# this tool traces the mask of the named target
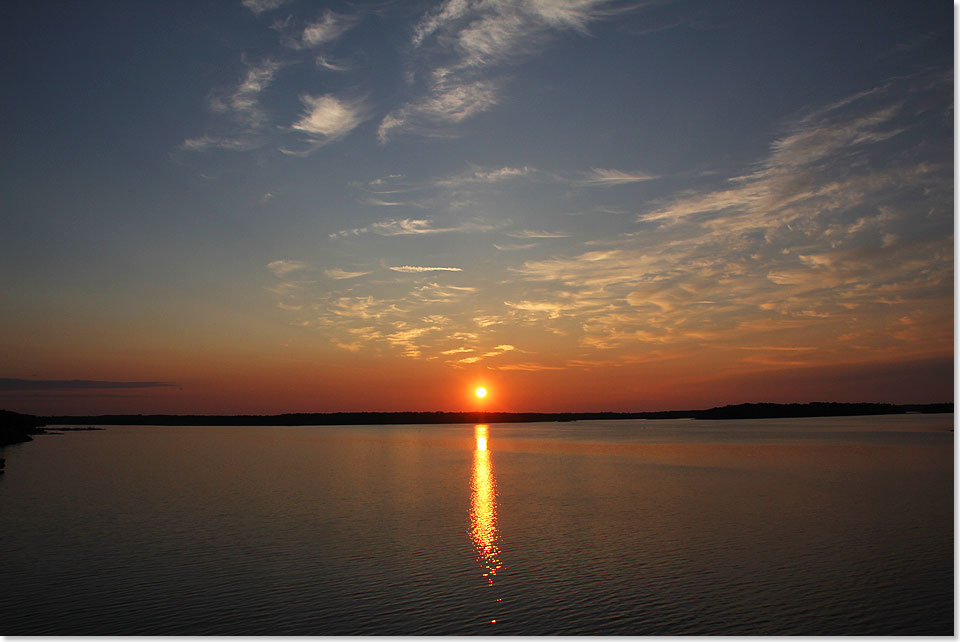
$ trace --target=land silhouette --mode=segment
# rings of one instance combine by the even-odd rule
[[[904,414],[909,413],[953,413],[953,403],[910,404],[812,402],[787,404],[769,403],[746,403],[699,410],[677,410],[646,412],[565,412],[561,413],[487,412],[483,411],[463,412],[368,412],[290,413],[271,415],[219,415],[127,414],[38,416],[0,410],[0,446],[29,441],[35,434],[49,434],[44,427],[76,424],[111,425],[298,426],[481,423],[563,422],[583,420],[674,419],[716,420]]]

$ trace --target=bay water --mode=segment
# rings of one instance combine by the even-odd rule
[[[3,450],[7,468],[0,481],[0,634],[12,635],[669,634],[894,634],[953,635],[954,629],[954,475],[953,414],[725,421],[661,420],[465,425],[203,427],[105,426],[106,430],[48,435]]]

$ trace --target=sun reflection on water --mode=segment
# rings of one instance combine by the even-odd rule
[[[488,445],[488,426],[484,424],[475,425],[476,448],[474,452],[473,472],[471,482],[470,535],[478,554],[478,560],[484,568],[483,576],[487,578],[489,585],[493,586],[493,579],[502,565],[500,558],[500,550],[497,544],[496,505],[496,492],[495,483]]]

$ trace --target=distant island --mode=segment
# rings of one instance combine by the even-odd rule
[[[172,415],[168,414],[36,416],[0,410],[0,446],[31,440],[31,435],[44,433],[44,427],[76,424],[95,425],[146,425],[263,426],[427,424],[476,423],[564,422],[582,420],[675,419],[717,420],[902,414],[911,413],[950,413],[954,412],[954,403],[910,404],[813,402],[788,404],[766,403],[747,403],[700,410],[678,410],[647,412],[577,412],[555,413],[473,412],[346,412],[324,413],[288,413],[273,415]]]

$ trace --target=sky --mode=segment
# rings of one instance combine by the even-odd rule
[[[628,411],[700,408],[743,402],[869,401],[921,403],[953,400],[954,302],[954,7],[946,2],[483,0],[340,2],[273,0],[130,2],[11,2],[0,8],[0,164],[0,408],[33,413],[254,413],[405,410]],[[481,384],[490,392],[481,402],[471,392]]]

